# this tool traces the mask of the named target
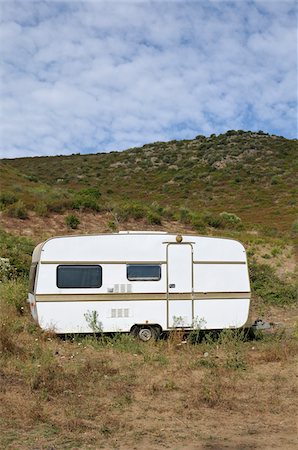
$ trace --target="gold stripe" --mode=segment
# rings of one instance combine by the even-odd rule
[[[192,293],[180,293],[167,295],[166,293],[141,294],[123,293],[112,293],[110,294],[39,294],[35,297],[37,302],[45,302],[58,301],[62,302],[77,301],[138,301],[163,300],[192,300]],[[248,292],[228,293],[226,292],[222,293],[214,292],[212,293],[194,293],[193,296],[194,300],[215,299],[249,299],[252,295]]]
[[[159,265],[166,264],[166,261],[40,261],[41,264],[47,264],[68,265],[95,265],[100,264],[98,265],[109,264],[122,264],[129,265],[138,264],[155,265],[153,264]]]
[[[194,300],[215,299],[250,299],[251,297],[251,293],[249,292],[233,292],[229,293],[223,292],[225,293],[218,292],[214,292],[212,293],[194,293]]]

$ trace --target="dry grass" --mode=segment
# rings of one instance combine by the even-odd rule
[[[286,333],[278,332],[256,341],[246,341],[241,334],[224,332],[217,341],[207,337],[198,344],[182,341],[183,337],[179,332],[167,340],[145,345],[123,334],[109,339],[80,338],[65,340],[43,333],[35,327],[27,313],[23,314],[2,298],[1,305],[5,314],[0,331],[1,352],[0,387],[0,446],[4,449],[145,449],[168,448],[172,449],[271,448],[295,449],[296,435],[295,420],[297,387],[295,377],[295,356],[297,352],[297,339]]]

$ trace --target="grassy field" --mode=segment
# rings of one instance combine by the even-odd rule
[[[0,448],[13,450],[134,449],[212,450],[297,449],[297,368],[298,338],[297,273],[296,269],[298,225],[295,206],[297,191],[294,165],[298,142],[262,133],[232,131],[223,135],[197,138],[190,141],[156,143],[118,153],[1,160],[0,214]],[[100,233],[122,230],[160,230],[177,233],[214,235],[234,238],[244,243],[248,254],[252,292],[250,323],[261,317],[275,324],[268,332],[253,337],[241,332],[225,331],[216,337],[195,332],[186,337],[178,331],[154,343],[142,343],[127,335],[61,338],[41,331],[30,316],[26,302],[29,269],[32,250],[37,243],[54,235]]]

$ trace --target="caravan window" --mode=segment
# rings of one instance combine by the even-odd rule
[[[161,269],[160,265],[153,265],[137,264],[139,265],[133,264],[135,265],[127,265],[127,276],[128,280],[133,281],[157,281],[161,279]]]
[[[102,267],[98,265],[61,265],[57,267],[57,288],[98,288],[102,286]]]

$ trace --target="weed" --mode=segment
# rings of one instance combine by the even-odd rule
[[[166,380],[164,384],[164,388],[167,390],[173,391],[171,390],[177,390],[177,387],[176,383],[172,380]]]
[[[225,372],[221,369],[213,368],[204,374],[200,384],[199,398],[203,403],[212,408],[219,406],[225,403],[227,394],[226,393],[227,383],[225,379]]]
[[[202,357],[204,358],[200,358],[191,363],[191,368],[195,368],[202,367],[209,369],[215,368],[219,366],[218,365],[215,361],[216,360],[206,357]]]
[[[13,331],[11,327],[11,323],[8,317],[2,315],[0,325],[0,355],[7,356],[14,355],[19,355],[22,353],[22,349],[15,341],[14,331]]]
[[[75,215],[74,214],[70,214],[65,218],[65,222],[68,228],[73,229],[77,229],[80,222],[79,218]]]
[[[74,377],[70,377],[67,373],[65,373],[64,369],[60,366],[54,361],[50,359],[42,360],[41,359],[40,364],[35,365],[33,371],[30,375],[30,384],[32,391],[39,391],[44,399],[48,399],[52,396],[58,395],[63,393],[66,389],[70,389],[73,385]]]
[[[92,331],[94,335],[95,337],[96,335],[96,333],[102,333],[103,329],[102,326],[102,322],[100,322],[98,312],[95,310],[91,311],[87,311],[84,315],[86,321],[89,327]]]
[[[227,329],[227,330],[222,331],[219,337],[219,344],[224,351],[224,355],[225,360],[224,364],[226,368],[234,370],[246,370],[247,366],[244,349],[244,341],[246,338],[244,330],[231,330]]]
[[[274,247],[271,251],[271,255],[274,257],[280,254],[281,254],[281,249],[278,247]]]
[[[118,228],[118,224],[113,220],[111,220],[107,222],[107,226],[112,232],[116,232]]]

